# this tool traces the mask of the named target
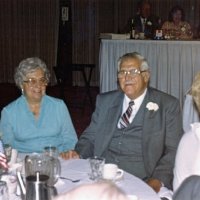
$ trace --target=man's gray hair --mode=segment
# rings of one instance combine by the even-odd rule
[[[149,70],[149,66],[147,61],[142,55],[137,52],[130,52],[132,53],[127,53],[123,55],[123,56],[118,59],[118,71],[120,70],[120,66],[123,61],[130,58],[137,59],[141,61],[141,63],[140,70],[143,71]]]
[[[19,63],[19,65],[16,69],[14,77],[15,82],[18,87],[21,88],[22,85],[24,80],[25,80],[28,73],[30,73],[34,72],[38,69],[40,69],[44,71],[44,75],[47,82],[48,83],[50,78],[50,74],[48,69],[44,61],[37,57],[30,57],[32,58],[27,58],[23,60]]]

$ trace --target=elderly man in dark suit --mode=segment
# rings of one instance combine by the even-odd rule
[[[80,157],[87,158],[95,155],[105,157],[107,163],[115,163],[121,168],[130,173],[146,181],[154,190],[158,192],[163,184],[170,189],[173,177],[173,169],[175,156],[178,143],[182,134],[182,122],[179,102],[176,98],[148,86],[150,77],[149,67],[147,62],[144,57],[136,52],[124,54],[118,61],[118,79],[121,90],[108,92],[98,95],[96,103],[96,108],[92,116],[91,122],[81,136],[75,148],[75,151],[69,151],[65,159]]]
[[[131,27],[131,24],[133,21],[134,25],[136,34],[137,33],[145,32],[144,33],[145,37],[148,38],[153,38],[155,34],[155,30],[158,28],[159,24],[159,18],[152,14],[151,11],[151,5],[149,1],[145,0],[141,1],[140,0],[138,7],[138,13],[131,19],[129,19],[128,26]]]

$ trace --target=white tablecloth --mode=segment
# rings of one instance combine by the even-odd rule
[[[180,99],[181,105],[182,105],[185,93],[187,92],[191,85],[194,76],[197,71],[200,71],[200,41],[165,41],[143,40],[107,40],[103,39],[101,42],[99,58],[100,76],[100,92],[104,92],[113,90],[117,89],[117,61],[119,57],[126,53],[136,51],[143,55],[147,60],[150,66],[151,74],[151,78],[150,85],[156,88],[172,95]]]
[[[81,159],[79,159],[75,160],[61,161],[62,171],[61,176],[63,176],[74,179],[81,179],[81,181],[77,183],[72,183],[71,181],[65,180],[60,180],[57,182],[56,187],[58,191],[58,193],[62,193],[68,191],[73,188],[79,185],[86,183],[90,183],[92,182],[89,178],[88,174],[90,171],[89,162],[90,161]],[[134,195],[139,196],[139,200],[160,200],[160,199],[156,193],[144,182],[138,178],[130,174],[125,172],[123,179],[116,182],[117,185],[127,193],[125,194]]]

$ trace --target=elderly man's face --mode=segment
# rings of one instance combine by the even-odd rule
[[[122,77],[120,77],[118,76],[119,83],[122,90],[130,99],[135,99],[141,95],[147,87],[149,79],[149,73],[148,71],[144,71],[139,74],[131,75],[130,73],[125,75]],[[128,58],[123,61],[120,66],[120,72],[121,70],[125,71],[129,71],[135,69],[140,70],[141,62],[140,60],[133,58]]]
[[[148,18],[150,16],[151,12],[151,8],[149,3],[144,3],[141,8],[141,16],[145,18]]]

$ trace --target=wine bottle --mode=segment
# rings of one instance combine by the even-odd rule
[[[135,26],[134,19],[132,19],[131,22],[131,26],[130,35],[130,39],[135,39]]]

